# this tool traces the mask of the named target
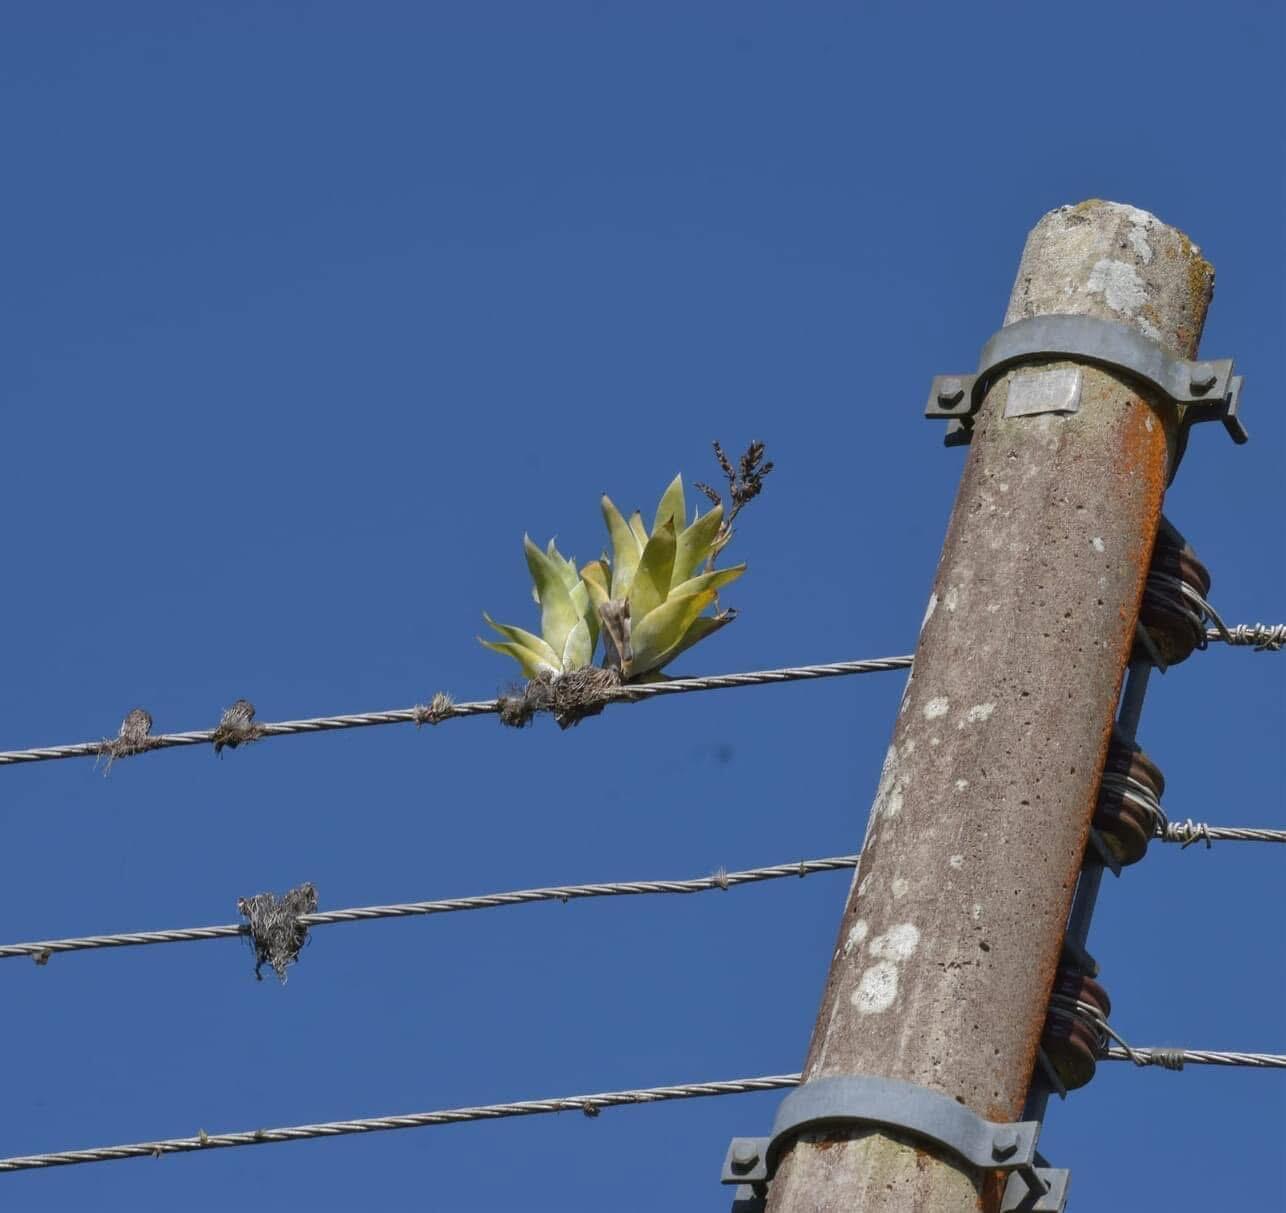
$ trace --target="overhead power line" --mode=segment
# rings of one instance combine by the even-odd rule
[[[113,760],[159,749],[206,744],[229,748],[265,738],[394,724],[438,724],[454,718],[500,713],[507,698],[457,703],[439,694],[429,704],[385,711],[328,716],[267,723],[255,723],[253,706],[243,700],[227,712],[217,728],[155,735],[150,734],[151,717],[140,708],[130,713],[117,738],[30,749],[0,752],[0,766],[85,757]],[[635,702],[674,694],[879,672],[910,668],[913,658],[909,655],[670,680],[665,682],[623,685],[602,693],[605,702]]]
[[[740,885],[856,867],[859,855],[841,855],[730,872],[719,871],[705,877],[677,880],[646,880],[542,887],[459,898],[350,908],[296,915],[298,925],[308,927],[503,907],[538,902],[649,894],[682,894],[729,889]],[[60,939],[0,946],[0,959],[31,955],[42,963],[55,953],[104,948],[199,941],[251,935],[247,923]]]
[[[1207,640],[1212,641],[1221,641],[1235,645],[1250,645],[1261,651],[1277,651],[1286,646],[1286,624],[1266,625],[1258,623],[1251,625],[1236,625],[1227,629],[1226,634],[1215,628],[1207,629]]]
[[[1227,1051],[1193,1050],[1160,1047],[1128,1048],[1111,1044],[1102,1055],[1103,1060],[1129,1061],[1138,1066],[1154,1066],[1179,1071],[1187,1065],[1204,1065],[1269,1069],[1286,1069],[1286,1054],[1258,1053]]]
[[[382,711],[325,716],[266,723],[255,723],[253,705],[242,699],[226,712],[216,728],[151,735],[151,715],[137,707],[126,718],[117,737],[45,747],[0,752],[0,766],[84,757],[113,761],[158,749],[211,744],[218,750],[267,738],[396,724],[438,724],[454,718],[503,713],[508,697],[456,703],[441,693],[426,704]],[[675,694],[906,669],[912,665],[912,655],[898,656],[669,680],[657,683],[616,686],[596,693],[602,704],[640,701]],[[1207,629],[1207,640],[1254,647],[1260,651],[1274,651],[1286,646],[1286,624],[1257,624]]]
[[[736,871],[720,871],[698,878],[604,882],[540,887],[453,898],[348,908],[294,915],[294,921],[302,928],[504,907],[531,903],[635,895],[681,894],[730,889],[739,885],[855,868],[861,855],[852,854],[801,860]],[[0,945],[0,959],[30,956],[42,964],[58,953],[97,949],[199,941],[252,936],[251,926],[244,922],[209,926],[74,937]],[[1158,840],[1186,847],[1201,842],[1229,841],[1286,843],[1286,830],[1215,826],[1190,820],[1182,823],[1168,823],[1158,830]]]
[[[596,1093],[390,1116],[354,1119],[216,1134],[200,1130],[193,1136],[75,1150],[0,1158],[0,1173],[135,1158],[159,1158],[167,1154],[304,1140],[308,1139],[573,1111],[578,1111],[591,1118],[610,1107],[786,1089],[799,1085],[801,1076],[797,1073]],[[1165,1068],[1178,1069],[1184,1064],[1216,1065],[1286,1069],[1286,1055],[1196,1050],[1134,1048],[1130,1052],[1114,1047],[1105,1053],[1106,1060],[1131,1060],[1137,1065],[1163,1064],[1151,1061],[1154,1054],[1163,1054],[1169,1061]]]
[[[798,1085],[799,1074],[782,1075],[587,1094],[382,1117],[356,1119],[220,1134],[199,1131],[195,1136],[81,1150],[0,1159],[0,1172],[6,1172],[129,1158],[160,1157],[166,1154],[327,1137],[578,1110],[591,1118],[607,1107],[783,1089]]]
[[[1207,823],[1188,820],[1183,822],[1168,822],[1159,835],[1162,841],[1181,844],[1185,848],[1196,843],[1205,842],[1207,846],[1216,841],[1286,843],[1286,829],[1211,826]]]

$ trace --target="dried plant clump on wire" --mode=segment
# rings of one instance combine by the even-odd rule
[[[696,485],[713,503],[704,515],[697,509],[688,523],[682,479],[677,475],[663,494],[649,531],[638,511],[627,520],[607,495],[600,503],[613,550],[581,567],[560,553],[553,539],[544,550],[524,536],[525,557],[534,583],[533,596],[542,613],[539,634],[483,617],[502,639],[481,641],[485,646],[514,658],[527,678],[537,685],[534,703],[509,723],[525,723],[537,709],[570,717],[582,687],[602,706],[603,695],[622,683],[652,680],[676,657],[732,621],[737,612],[718,606],[718,592],[744,573],[745,563],[716,569],[717,558],[733,537],[732,521],[759,492],[772,464],[763,462],[764,444],[753,442],[735,469],[717,442],[713,450],[728,481],[729,509],[715,490],[701,483]],[[602,667],[592,666],[599,638],[603,641]],[[560,687],[565,677],[590,669],[571,680]]]

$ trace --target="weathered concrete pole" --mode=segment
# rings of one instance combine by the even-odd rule
[[[1035,368],[1014,368],[992,387],[980,410],[909,680],[870,815],[862,861],[851,888],[805,1068],[805,1079],[848,1074],[882,1075],[934,1087],[992,1120],[1018,1120],[1027,1093],[1159,519],[1177,429],[1172,405],[1148,400],[1114,373],[1085,365],[1079,412],[1004,417],[1012,383]],[[1126,323],[1185,359],[1194,357],[1212,292],[1213,270],[1186,236],[1136,208],[1094,200],[1046,214],[1027,240],[1004,323],[1055,313],[1091,316]],[[769,1213],[940,1213],[997,1209],[1004,1180],[981,1176],[896,1135],[867,1131],[815,1135],[794,1145],[769,1188]],[[1046,362],[1041,369],[1075,367],[1075,362]]]

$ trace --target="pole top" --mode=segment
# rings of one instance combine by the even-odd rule
[[[1099,199],[1056,208],[1042,217],[1027,238],[1004,323],[1053,314],[1090,316],[1126,324],[1181,358],[1194,358],[1213,291],[1214,270],[1196,245],[1182,232],[1138,207]]]

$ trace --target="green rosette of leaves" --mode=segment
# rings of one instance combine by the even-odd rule
[[[585,583],[577,572],[575,561],[563,557],[552,539],[544,552],[528,536],[524,536],[524,552],[533,583],[533,595],[541,610],[541,631],[538,635],[515,626],[497,623],[484,612],[484,619],[503,639],[499,641],[481,640],[483,646],[515,658],[528,679],[544,675],[556,678],[563,674],[591,664],[599,633],[598,618]]]
[[[721,503],[685,526],[686,510],[681,476],[676,476],[661,498],[650,533],[637,512],[628,521],[606,494],[600,502],[612,545],[612,559],[592,562],[581,569],[581,577],[602,627],[605,651],[603,666],[618,668],[626,682],[656,674],[676,657],[736,618],[733,610],[707,612],[716,605],[719,590],[745,573],[745,563],[715,570],[712,562],[724,539]]]

